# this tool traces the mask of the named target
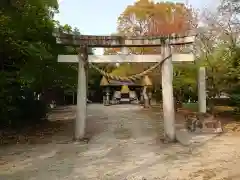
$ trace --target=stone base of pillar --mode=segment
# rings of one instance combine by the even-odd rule
[[[150,104],[149,99],[145,99],[144,102],[144,108],[150,108]]]
[[[90,138],[86,137],[82,138],[79,139],[73,138],[73,141],[75,142],[79,142],[82,143],[80,142],[87,143],[90,141]]]

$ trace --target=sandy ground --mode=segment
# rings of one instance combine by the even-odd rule
[[[67,122],[65,128],[43,143],[13,145],[0,147],[0,180],[41,180],[45,179],[50,180],[88,180],[100,179],[105,180],[130,180],[134,179],[138,180],[142,179],[151,180],[161,179],[168,180],[188,180],[192,179],[201,180],[240,180],[240,174],[239,170],[240,164],[240,143],[238,135],[226,134],[219,136],[211,134],[189,134],[183,131],[177,130],[177,136],[183,143],[169,144],[163,144],[158,140],[159,134],[157,123],[161,117],[161,113],[151,115],[142,111],[140,107],[135,105],[119,105],[106,107],[101,105],[93,104],[88,106],[88,120],[87,135],[92,139],[87,143],[72,143],[71,138],[73,133],[72,124],[72,120],[75,115],[75,107],[69,107],[57,110],[50,115],[50,119],[54,121],[59,120]]]

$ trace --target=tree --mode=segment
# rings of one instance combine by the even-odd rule
[[[174,33],[177,34],[183,34],[197,27],[197,15],[192,8],[187,8],[184,4],[178,3],[165,2],[155,3],[152,1],[144,0],[140,0],[132,5],[128,6],[124,11],[118,18],[118,30],[117,34],[122,35],[140,36],[149,35],[147,36],[156,35],[170,35]],[[181,88],[180,84],[186,83],[183,79],[178,77],[181,73],[181,78],[185,72],[185,78],[186,77],[192,78],[191,82],[196,81],[196,77],[188,74],[186,74],[188,66],[186,64],[185,67],[178,68],[176,65],[174,69],[176,71],[174,85],[176,92],[180,92]],[[158,48],[129,48],[129,52],[135,54],[160,54],[162,49]],[[153,81],[155,86],[158,88],[161,82],[160,68],[153,71],[150,75],[150,77]],[[134,67],[132,72],[138,73],[143,71],[153,64],[137,63],[133,65]],[[111,49],[105,52],[108,53],[114,53],[119,52],[120,49]],[[180,48],[175,47],[174,51],[179,53],[182,49],[182,47]],[[176,96],[181,94],[175,93]],[[193,83],[189,83],[192,85],[195,85]],[[188,86],[189,82],[185,85]],[[194,86],[192,89],[196,89]],[[181,99],[180,97],[176,99]]]
[[[0,91],[0,113],[1,117],[0,126],[5,125],[23,125],[25,120],[34,122],[35,119],[40,120],[46,113],[44,106],[48,103],[45,96],[47,93],[48,89],[55,88],[72,89],[76,88],[77,79],[77,65],[57,64],[57,55],[66,53],[67,54],[76,53],[75,49],[71,47],[64,47],[56,44],[56,40],[53,34],[55,27],[69,33],[80,33],[79,30],[75,28],[73,32],[71,27],[67,25],[63,26],[53,20],[54,13],[56,13],[58,5],[56,0],[28,0],[24,1],[1,1],[0,16],[0,46],[2,47],[0,50],[0,86],[2,87]],[[38,100],[39,95],[42,95],[41,101]],[[42,113],[36,113],[42,109]],[[41,104],[42,107],[37,107]]]
[[[202,18],[202,26],[199,30],[199,37],[197,42],[199,58],[201,64],[205,65],[207,69],[207,84],[209,103],[210,107],[214,106],[214,101],[212,101],[215,97],[221,95],[222,93],[226,93],[230,96],[232,100],[236,99],[238,105],[239,104],[240,94],[237,89],[239,89],[239,81],[238,76],[239,72],[239,67],[238,63],[239,59],[239,31],[240,27],[239,18],[237,14],[236,4],[232,4],[230,0],[223,0],[219,6],[217,12],[211,12],[207,10],[203,13]]]
[[[221,3],[221,4],[220,8],[226,11],[226,10],[228,11],[232,11],[236,13],[239,13],[240,11],[240,1],[238,0],[222,0]]]
[[[0,95],[1,97],[1,122],[11,122],[17,116],[25,116],[20,109],[19,103],[23,101],[21,98],[23,95],[23,91],[36,85],[35,75],[36,71],[38,72],[42,70],[42,65],[46,63],[48,59],[52,56],[49,52],[51,49],[51,44],[55,44],[55,39],[52,35],[52,30],[54,26],[54,23],[51,18],[51,13],[57,8],[57,1],[51,0],[42,1],[38,0],[30,0],[26,1],[5,1],[1,2],[0,15],[1,22],[0,31],[0,42],[1,48],[0,52],[1,62],[1,87],[3,87]],[[33,65],[38,68],[30,69],[31,65]],[[42,79],[37,79],[41,82],[42,82]]]

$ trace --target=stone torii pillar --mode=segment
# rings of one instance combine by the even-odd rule
[[[162,82],[162,88],[163,106],[164,126],[165,136],[166,140],[173,141],[175,141],[176,137],[175,126],[175,111],[174,107],[173,88],[173,71],[172,58],[168,58],[163,62],[161,66]],[[163,46],[162,48],[162,52],[163,56],[166,56],[170,54],[170,48],[172,47]]]
[[[206,96],[207,98],[206,91],[206,68],[204,67],[200,67],[198,70],[198,111],[201,113],[206,113],[207,109],[206,102]]]
[[[85,134],[86,123],[87,109],[86,105],[87,101],[87,77],[86,70],[87,66],[86,65],[88,58],[87,48],[85,47],[86,48],[81,48],[78,57],[78,77],[77,96],[76,116],[74,127],[74,140],[81,140],[84,138]]]

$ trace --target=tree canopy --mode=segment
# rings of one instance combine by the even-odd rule
[[[26,0],[24,1],[1,1],[0,12],[0,59],[0,114],[1,118],[0,122],[0,126],[7,125],[22,124],[25,119],[34,122],[34,119],[40,119],[46,115],[46,110],[45,106],[51,102],[48,96],[48,91],[56,89],[76,91],[77,78],[77,64],[67,64],[57,63],[57,54],[76,54],[76,49],[72,47],[66,47],[56,44],[56,40],[53,34],[56,28],[67,33],[80,34],[79,30],[68,25],[60,25],[60,23],[54,20],[54,14],[58,12],[58,4],[57,0]],[[42,111],[38,117],[33,117],[39,113],[34,112],[41,109]],[[91,70],[90,75],[96,77]],[[38,107],[39,103],[41,103],[42,108]],[[96,82],[90,81],[90,85]],[[31,109],[33,111],[30,116]]]
[[[140,0],[131,5],[127,6],[126,8],[118,18],[118,23],[117,30],[116,34],[125,35],[137,36],[152,35],[160,35],[183,34],[187,33],[191,30],[194,30],[197,26],[197,16],[193,9],[185,6],[185,4],[181,3],[164,2],[156,3],[152,1],[144,0]],[[190,85],[195,90],[196,82],[196,68],[192,67],[193,65],[189,66],[185,64],[184,66],[179,65],[175,65],[174,69],[176,78],[174,78],[174,84],[176,92],[179,92],[183,90],[188,91]],[[153,63],[133,63],[131,67],[127,64],[122,64],[118,71],[122,71],[124,69],[131,68],[131,73],[138,73],[143,71],[153,65]],[[141,48],[128,48],[129,53],[138,54],[161,54],[161,48]],[[150,73],[150,77],[153,81],[155,86],[159,88],[161,83],[160,67]],[[117,53],[122,49],[116,48],[111,49],[106,49],[104,54],[112,54]],[[174,52],[181,52],[181,48],[174,47]],[[121,68],[124,66],[127,68]],[[185,85],[183,88],[183,83]]]

